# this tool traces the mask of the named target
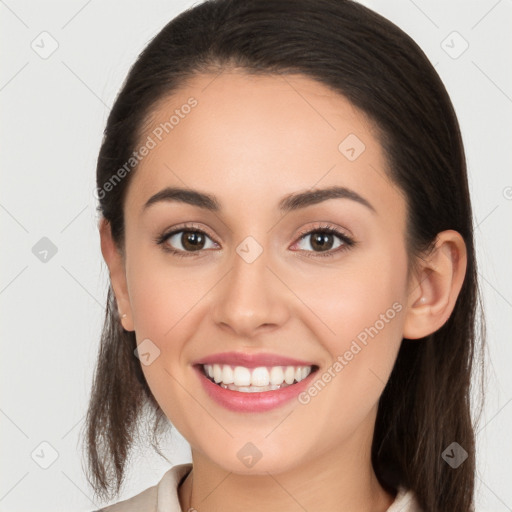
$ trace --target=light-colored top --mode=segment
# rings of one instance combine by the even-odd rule
[[[174,466],[164,474],[159,483],[130,498],[111,505],[95,512],[183,512],[180,506],[178,494],[178,487],[180,483],[192,468],[192,463],[187,463]],[[388,508],[387,512],[421,512],[412,491],[399,487],[394,503]]]

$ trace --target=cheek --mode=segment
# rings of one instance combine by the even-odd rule
[[[181,327],[180,322],[190,313],[207,291],[211,280],[205,272],[190,268],[181,268],[171,262],[172,256],[158,254],[156,250],[152,250],[132,255],[131,264],[127,269],[129,292],[135,329],[138,336],[152,337],[164,343]]]
[[[406,289],[407,257],[404,250],[397,250],[389,244],[377,247],[375,243],[373,248],[351,255],[331,267],[322,267],[302,273],[303,277],[295,280],[295,292],[313,313],[311,327],[317,332],[324,332],[322,339],[329,344],[330,352],[343,350],[346,344],[367,328],[377,323],[379,330],[390,332],[392,323],[395,333],[400,331],[401,320],[394,322],[402,316],[395,314],[401,309],[405,309],[404,300],[404,293]],[[383,314],[385,319],[393,322],[385,322],[386,327],[382,330],[381,318]]]
[[[336,272],[323,270],[303,281],[300,292],[314,314],[309,327],[317,333],[317,337],[331,357],[330,374],[325,377],[332,383],[327,386],[330,390],[319,401],[327,408],[333,400],[339,401],[356,416],[360,414],[364,416],[378,400],[392,370],[402,339],[407,283],[407,254],[402,246],[389,241],[366,251],[362,251],[355,257],[347,258]],[[333,418],[334,424],[342,420],[334,413]],[[346,413],[339,409],[340,416]]]
[[[325,283],[323,299],[319,295],[312,305],[329,329],[316,322],[317,339],[329,354],[331,360],[302,397],[304,403],[309,403],[309,418],[326,418],[325,428],[330,430],[333,438],[344,438],[360,426],[376,406],[391,373],[401,342],[405,309],[401,292],[405,281],[400,278],[401,272],[393,272],[393,265],[379,265],[378,271],[372,272],[365,266],[367,273],[347,273]]]
[[[180,384],[184,380],[181,365],[184,346],[194,333],[190,320],[200,299],[207,291],[198,284],[206,281],[197,279],[178,269],[158,256],[140,251],[139,255],[132,253],[131,264],[127,269],[130,299],[137,343],[143,347],[150,346],[150,354],[158,354],[150,364],[145,364],[141,357],[141,367],[150,389],[167,416],[179,424],[184,413],[180,404],[186,403],[187,399]],[[150,340],[157,348],[152,345],[147,345],[146,339]]]

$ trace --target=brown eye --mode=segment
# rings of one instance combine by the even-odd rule
[[[301,232],[298,244],[303,244],[302,249],[308,257],[324,257],[333,256],[340,252],[348,249],[357,243],[350,238],[336,229],[330,226],[324,226],[305,232]],[[308,246],[313,249],[308,251]],[[309,242],[306,241],[309,237]]]
[[[334,242],[334,235],[328,233],[324,233],[316,232],[311,235],[311,239],[310,243],[312,248],[320,251],[329,250],[331,249]]]
[[[181,236],[180,241],[185,250],[189,250],[193,251],[203,249],[205,242],[205,236],[202,232],[194,231],[183,231]]]
[[[189,256],[199,255],[207,249],[217,248],[218,244],[212,240],[212,238],[202,230],[191,226],[184,225],[167,232],[157,237],[155,241],[158,245],[162,245],[164,250],[171,253],[176,256]]]
[[[208,241],[211,241],[210,237],[200,230],[182,230],[180,231],[175,231],[168,235],[166,235],[162,243],[171,246],[171,250],[175,250],[177,252],[195,252],[214,247],[213,245],[208,247]]]

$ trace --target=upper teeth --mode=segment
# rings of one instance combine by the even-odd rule
[[[217,383],[230,384],[237,386],[259,386],[280,385],[284,383],[291,384],[295,381],[299,382],[308,376],[312,370],[312,366],[298,366],[300,367],[288,366],[258,367],[250,369],[245,367],[239,366],[223,365],[215,364],[211,365],[205,364],[203,366],[205,373]]]

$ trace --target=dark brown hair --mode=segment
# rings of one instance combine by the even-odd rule
[[[439,232],[452,228],[461,234],[467,247],[467,272],[452,314],[440,329],[421,340],[403,340],[392,374],[380,398],[372,449],[372,463],[381,484],[392,492],[399,484],[413,490],[424,512],[468,512],[474,507],[475,439],[471,415],[470,384],[473,377],[478,340],[483,351],[484,333],[483,312],[479,337],[476,331],[479,298],[471,209],[464,150],[456,114],[443,83],[419,46],[394,24],[369,9],[349,0],[209,0],[185,11],[167,24],[142,52],[128,74],[109,116],[97,162],[98,210],[110,224],[114,240],[122,252],[124,245],[123,203],[134,169],[106,192],[105,185],[130,158],[157,101],[173,93],[197,73],[218,73],[228,68],[256,74],[301,74],[322,83],[346,98],[369,117],[379,130],[379,138],[387,157],[389,178],[403,192],[407,205],[407,246],[410,263],[431,247]],[[170,424],[149,389],[134,351],[136,344],[134,333],[122,330],[111,286],[108,292],[105,321],[86,422],[86,434],[89,480],[97,496],[108,499],[118,494],[125,475],[125,467],[142,417],[148,422],[144,409],[153,414],[153,445],[159,452],[158,437]],[[467,451],[468,459],[455,470],[440,455],[454,441]]]

